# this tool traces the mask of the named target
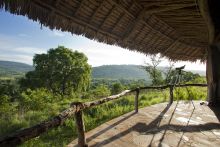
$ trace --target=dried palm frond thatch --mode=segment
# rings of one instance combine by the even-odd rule
[[[155,54],[160,53],[172,60],[194,61],[198,59],[202,61],[206,59],[206,52],[208,45],[208,28],[201,14],[197,1],[193,0],[0,0],[0,8],[18,15],[23,15],[39,23],[52,29],[57,29],[62,31],[66,31],[92,39],[109,44],[120,46],[127,49],[140,52],[147,54]]]

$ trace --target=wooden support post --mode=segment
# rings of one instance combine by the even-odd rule
[[[85,128],[82,116],[82,111],[77,112],[75,114],[75,118],[76,124],[78,131],[78,146],[81,147],[87,147],[88,145],[86,143],[85,132]]]
[[[220,105],[220,63],[220,47],[216,45],[212,45],[208,50],[207,62],[206,67],[207,65],[206,73],[207,71],[207,75],[208,91],[208,99],[209,105],[213,106],[218,105]]]
[[[173,91],[174,85],[170,85],[169,90],[170,88],[170,99],[169,104],[172,104],[173,102]]]
[[[138,103],[139,93],[140,89],[138,88],[136,89],[135,102],[135,113],[138,113]]]

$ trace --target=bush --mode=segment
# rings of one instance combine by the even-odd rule
[[[26,110],[42,111],[43,110],[46,108],[48,108],[50,104],[55,100],[54,95],[47,90],[43,88],[39,88],[41,89],[32,90],[28,89],[24,92],[22,92],[20,100],[20,107]]]
[[[108,87],[102,84],[98,86],[93,90],[91,91],[91,95],[95,98],[106,97],[104,96],[109,96],[111,93]]]

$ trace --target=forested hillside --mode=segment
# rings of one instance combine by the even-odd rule
[[[0,61],[0,77],[8,77],[21,76],[25,74],[27,72],[33,70],[33,67],[30,65],[22,63],[9,61]]]
[[[149,74],[139,65],[102,65],[104,66],[93,67],[92,70],[92,78],[95,79],[111,79],[115,80],[122,79],[131,80],[135,80],[142,79],[149,80]],[[7,61],[0,61],[0,76],[9,76],[24,75],[25,73],[34,69],[31,65],[26,64],[17,62]],[[194,70],[193,73],[197,73],[201,75],[201,76],[205,76],[205,71],[200,71]],[[163,67],[162,67],[158,67],[162,70],[166,69]]]
[[[94,67],[93,66],[92,74],[93,78],[113,79],[145,79],[145,80],[149,79],[149,75],[148,74],[141,66],[137,65],[102,65],[104,66]]]

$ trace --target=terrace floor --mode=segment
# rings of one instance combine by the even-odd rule
[[[96,128],[86,133],[87,142],[90,147],[100,146],[113,147],[133,147],[140,146],[138,147],[155,146],[167,147],[172,146],[187,146],[208,147],[206,146],[215,147],[220,147],[220,109],[216,110],[212,109],[205,105],[200,105],[200,101],[180,101],[178,102],[174,102],[171,106],[164,103],[154,105],[140,109],[137,114],[131,112],[107,122]],[[67,146],[70,147],[77,145],[77,138]]]

